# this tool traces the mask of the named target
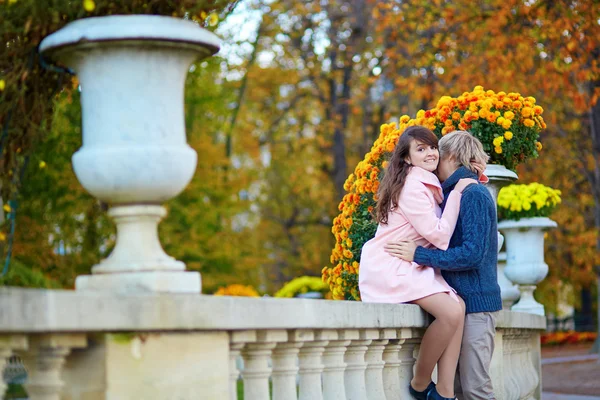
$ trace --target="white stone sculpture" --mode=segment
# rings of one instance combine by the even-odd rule
[[[524,218],[517,221],[511,220],[501,221],[498,226],[505,236],[507,254],[505,274],[509,280],[519,285],[521,296],[519,302],[512,306],[512,310],[532,313],[545,316],[543,305],[534,300],[533,293],[537,284],[545,278],[548,272],[548,266],[544,261],[544,234],[547,229],[556,227],[557,223],[546,217],[537,217],[535,218]]]
[[[185,79],[190,65],[194,60],[212,55],[219,49],[220,40],[191,21],[168,17],[143,15],[88,18],[75,21],[47,37],[41,43],[40,50],[44,55],[73,69],[77,74],[81,87],[83,146],[73,155],[73,167],[80,182],[92,195],[111,206],[109,213],[117,225],[116,245],[109,257],[93,267],[91,276],[78,276],[75,288],[130,292],[135,291],[200,292],[200,275],[196,272],[185,272],[185,265],[166,254],[162,248],[157,233],[158,222],[167,214],[161,204],[179,194],[191,180],[196,168],[197,154],[186,142],[183,104]]]

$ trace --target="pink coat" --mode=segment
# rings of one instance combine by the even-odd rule
[[[384,245],[389,242],[401,240],[412,240],[419,246],[436,248],[446,250],[456,225],[459,213],[461,194],[455,191],[450,192],[443,215],[439,206],[443,199],[442,189],[439,180],[434,174],[419,167],[412,167],[407,177],[399,198],[398,207],[389,213],[387,225],[379,224],[374,238],[365,243],[362,249],[359,276],[359,287],[363,301],[381,303],[405,303],[437,293],[445,292],[457,299],[453,290],[446,282],[438,269],[411,263],[392,256],[385,252]]]

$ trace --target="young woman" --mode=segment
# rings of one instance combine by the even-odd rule
[[[384,251],[384,244],[399,240],[412,240],[421,246],[447,249],[458,218],[462,190],[470,184],[478,182],[472,179],[461,179],[448,197],[443,216],[439,204],[444,200],[440,183],[435,173],[439,160],[436,136],[428,129],[417,125],[406,129],[399,139],[379,188],[376,210],[376,218],[379,224],[375,237],[367,242],[362,249],[359,277],[359,285],[362,301],[384,303],[416,303],[435,318],[423,336],[413,378],[408,389],[417,400],[454,398],[454,380],[461,344],[465,311],[464,302],[446,282],[438,270],[402,260]],[[435,364],[439,364],[437,386],[430,381]]]

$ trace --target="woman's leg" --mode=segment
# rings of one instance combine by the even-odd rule
[[[455,336],[456,331],[460,328],[461,332],[464,321],[464,310],[461,305],[447,293],[438,293],[413,301],[435,318],[426,331],[421,342],[419,355],[416,363],[414,376],[411,382],[412,387],[418,391],[424,391],[431,380],[431,376],[434,368],[447,348],[450,344]],[[451,384],[448,389],[443,386],[438,388],[438,393],[445,397],[452,397],[454,393],[453,387],[454,377],[452,376]],[[458,343],[460,349],[460,340]]]
[[[448,346],[442,355],[438,362],[438,375],[437,388],[438,392],[447,393],[454,393],[454,388],[455,378],[462,340],[464,324],[464,318],[461,320],[461,321]],[[460,306],[464,317],[465,311],[465,305],[463,300],[459,297]]]

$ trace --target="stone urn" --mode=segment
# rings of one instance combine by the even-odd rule
[[[520,296],[520,292],[517,285],[513,284],[506,276],[505,271],[506,264],[507,254],[506,252],[500,252],[498,255],[497,272],[497,276],[499,285],[501,289],[501,294],[503,309],[510,310],[513,304],[518,300]]]
[[[537,284],[547,276],[548,266],[544,261],[544,235],[546,230],[557,226],[556,222],[546,217],[537,217],[517,220],[503,220],[497,226],[504,234],[506,241],[506,266],[504,271],[506,276],[510,281],[519,285],[520,299],[511,309],[517,311],[545,315],[543,305],[535,301],[533,294]]]
[[[484,173],[489,178],[489,182],[485,185],[493,198],[495,207],[497,208],[497,199],[499,191],[503,187],[513,183],[518,177],[516,173],[501,165],[493,164],[488,164]],[[508,298],[513,298],[515,294],[515,289],[512,282],[507,279],[503,272],[504,265],[502,262],[500,253],[497,267],[498,273],[497,281],[500,287],[503,303],[510,301]],[[500,252],[504,239],[501,233],[499,231],[498,250]]]
[[[110,205],[109,214],[117,225],[116,245],[109,257],[93,267],[91,276],[78,276],[75,289],[88,289],[118,291],[201,292],[200,273],[186,272],[184,264],[167,255],[162,248],[157,233],[158,223],[167,213],[161,204],[179,194],[193,178],[198,155],[186,142],[184,119],[184,83],[191,63],[219,51],[220,39],[191,21],[168,17],[144,15],[87,18],[75,21],[45,38],[39,47],[43,55],[74,70],[79,78],[81,93],[83,145],[73,156],[73,167],[79,181],[90,194]]]

